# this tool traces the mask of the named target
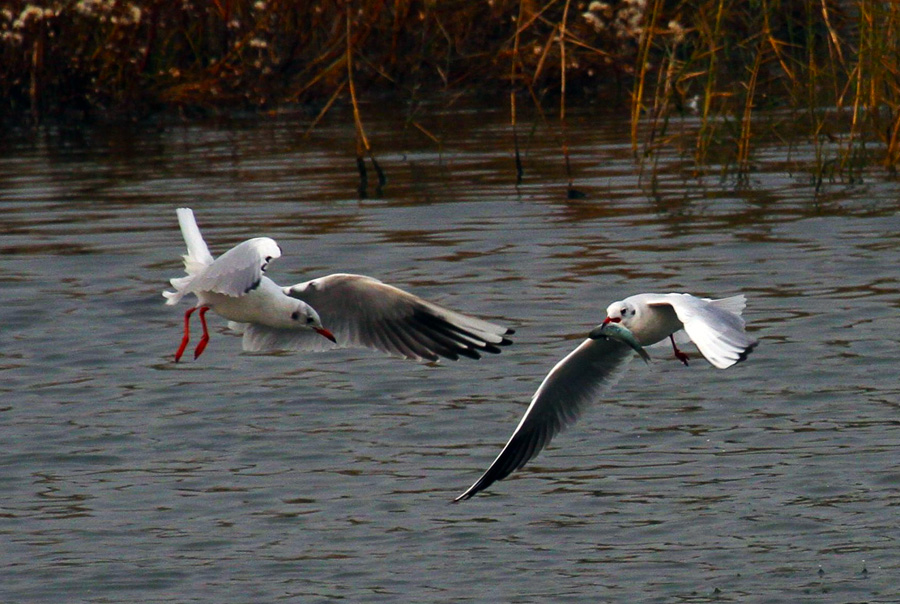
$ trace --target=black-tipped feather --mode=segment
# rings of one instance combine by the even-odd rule
[[[745,361],[748,357],[754,350],[758,344],[758,341],[755,341],[748,346],[739,354],[739,358],[738,362]]]
[[[460,338],[456,332],[444,328],[442,319],[423,313],[414,313],[409,322],[422,332],[427,334],[432,338],[451,349],[456,353],[475,359],[481,358],[481,356],[477,351],[473,349],[474,344],[464,339]]]
[[[621,370],[633,356],[633,351],[625,344],[609,339],[592,340],[588,339],[556,365],[542,382],[514,433],[495,460],[479,479],[461,495],[455,501],[467,499],[524,466],[549,444],[558,433],[576,421],[586,407],[597,400],[607,386],[614,382]]]
[[[256,289],[260,286],[261,282],[261,279],[257,279],[244,289],[243,293],[246,294]]]
[[[419,331],[414,325],[409,334],[422,343],[423,347],[433,352],[436,358],[432,360],[437,360],[440,356],[454,361],[459,360],[459,355],[455,353],[452,345],[448,346],[426,333]]]
[[[396,338],[404,344],[404,352],[406,357],[411,359],[422,358],[432,362],[439,360],[439,355],[433,352],[415,338],[415,334],[399,327],[395,327],[389,330]]]
[[[340,273],[285,288],[286,293],[305,302],[317,310],[324,326],[334,332],[340,346],[365,346],[408,358],[435,361],[439,357],[455,360],[462,356],[479,359],[482,353],[499,353],[501,347],[512,343],[506,336],[515,331],[476,318],[457,313],[369,277]]]
[[[434,333],[444,336],[447,340],[455,342],[461,354],[467,354],[463,351],[468,351],[474,353],[476,359],[481,357],[473,349],[494,354],[500,353],[500,349],[473,333],[462,329],[439,317],[417,309],[413,315],[413,320],[423,327]]]
[[[444,350],[438,354],[457,360],[460,355],[476,359],[481,358],[478,353],[462,345],[456,340],[437,330],[433,329],[426,323],[422,322],[416,317],[410,319],[409,324],[414,332],[435,342],[435,351]]]

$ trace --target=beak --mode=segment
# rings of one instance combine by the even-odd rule
[[[591,339],[597,339],[604,335],[603,332],[604,328],[610,323],[616,323],[620,322],[620,319],[612,319],[607,316],[602,323],[589,332],[588,337]]]
[[[323,328],[315,328],[315,331],[321,335],[334,343],[337,343],[335,337],[332,332],[327,329]]]

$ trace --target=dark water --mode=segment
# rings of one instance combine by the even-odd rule
[[[818,197],[796,164],[804,149],[761,151],[749,186],[687,176],[664,161],[656,186],[637,176],[620,118],[573,117],[570,140],[576,184],[588,197],[567,201],[558,138],[542,130],[524,138],[526,183],[515,188],[508,132],[500,114],[464,112],[436,116],[425,126],[444,137],[440,148],[401,121],[371,116],[367,125],[389,182],[383,197],[357,200],[352,128],[326,124],[306,139],[294,117],[149,130],[93,129],[74,136],[53,131],[3,143],[0,158],[0,602],[42,602],[892,602],[900,602],[900,378],[900,198],[897,185],[872,176],[859,185],[827,184]],[[183,204],[193,208],[214,254],[250,236],[272,235],[285,251],[268,273],[283,285],[338,271],[366,273],[453,307],[517,328],[516,345],[484,361],[421,365],[358,350],[318,354],[246,355],[218,317],[210,345],[201,360],[172,364],[184,308],[165,307],[160,292],[179,272],[183,246],[173,210]],[[722,372],[699,360],[686,369],[661,348],[649,368],[636,363],[608,397],[525,469],[469,502],[449,503],[481,474],[507,439],[544,374],[601,318],[608,303],[644,291],[686,291],[715,297],[746,293],[748,327],[762,343],[746,363]]]

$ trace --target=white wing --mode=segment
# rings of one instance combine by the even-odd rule
[[[645,301],[649,305],[670,305],[684,326],[684,330],[706,359],[717,368],[727,368],[747,358],[758,342],[744,332],[745,321],[735,311],[740,312],[746,303],[742,295],[720,300],[701,299],[687,294],[666,294],[650,297]]]
[[[523,466],[543,449],[556,434],[576,421],[584,409],[593,402],[621,376],[622,370],[633,357],[634,353],[628,346],[615,340],[602,338],[586,340],[552,369],[535,393],[527,410],[510,439],[486,472],[467,490],[455,500],[467,499]]]
[[[718,308],[728,311],[740,316],[746,305],[746,299],[744,295],[738,295],[732,297],[721,299],[715,299],[703,298],[703,300]],[[691,342],[690,338],[683,329],[672,334],[677,345],[682,345]],[[667,347],[669,343],[665,339],[653,345],[655,347]],[[743,326],[743,318],[741,320]]]
[[[215,292],[231,296],[240,296],[257,287],[269,262],[281,256],[281,251],[275,241],[269,238],[254,238],[237,245],[217,259],[212,257],[197,225],[193,211],[189,208],[178,208],[176,212],[181,230],[188,252],[183,257],[187,276],[170,280],[175,292],[163,292],[169,305],[175,304],[186,294],[206,291]]]
[[[204,270],[193,277],[184,289],[184,293],[210,291],[232,296],[241,296],[258,286],[269,262],[281,256],[281,251],[275,241],[265,236],[244,241],[216,259]]]
[[[361,346],[376,349],[397,356],[418,360],[436,361],[440,356],[455,360],[462,356],[478,359],[482,352],[499,353],[500,347],[512,343],[505,336],[514,333],[510,329],[453,311],[366,276],[340,273],[284,288],[286,294],[306,302],[318,312],[324,326],[333,332],[341,347]],[[324,345],[310,338],[294,337],[293,348],[310,350],[308,343],[318,347]],[[262,341],[262,336],[255,336],[252,341]]]
[[[175,288],[174,292],[164,291],[163,295],[167,300],[166,305],[172,305],[177,304],[183,296],[189,293],[188,287],[195,277],[205,271],[214,261],[198,228],[193,212],[190,208],[178,208],[176,212],[181,232],[189,253],[182,256],[187,277],[183,277],[170,279],[171,285]]]
[[[228,327],[238,333],[243,334],[242,341],[242,349],[247,352],[261,352],[277,350],[298,350],[318,352],[334,349],[340,347],[313,330],[305,329],[285,329],[275,328],[260,324],[237,323],[229,321]]]
[[[744,295],[739,295],[721,299],[702,299],[713,306],[740,316],[742,313],[746,306],[746,299]]]
[[[198,270],[193,270],[195,265],[199,265],[198,268],[207,266],[213,263],[214,259],[210,253],[206,244],[202,237],[195,219],[193,212],[190,208],[178,208],[176,211],[180,228],[188,250],[188,254],[184,256],[187,274],[194,274]]]

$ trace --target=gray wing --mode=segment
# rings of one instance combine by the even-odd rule
[[[512,334],[513,330],[473,317],[456,312],[369,277],[349,274],[335,274],[284,288],[286,294],[306,302],[318,312],[324,326],[331,330],[341,347],[365,347],[380,350],[389,354],[417,360],[436,361],[440,357],[456,360],[461,356],[479,359],[482,352],[499,353],[501,347],[512,343],[506,336]],[[298,347],[306,349],[302,342],[298,342]]]
[[[738,313],[743,309],[745,303],[742,296],[718,300],[703,299],[687,294],[667,294],[646,301],[650,305],[670,305],[684,326],[684,330],[706,359],[717,368],[727,368],[746,359],[759,342],[745,333],[745,322]]]
[[[258,286],[269,262],[281,255],[280,249],[274,240],[266,237],[249,239],[237,245],[216,259],[200,273],[190,279],[185,293],[209,291],[237,297],[245,294]]]
[[[469,498],[522,467],[548,445],[555,435],[575,422],[587,406],[595,401],[621,376],[622,370],[633,357],[634,353],[626,344],[610,339],[588,339],[556,365],[546,377],[534,395],[528,408],[513,434],[498,456],[484,474],[467,490],[455,499],[457,501]]]

